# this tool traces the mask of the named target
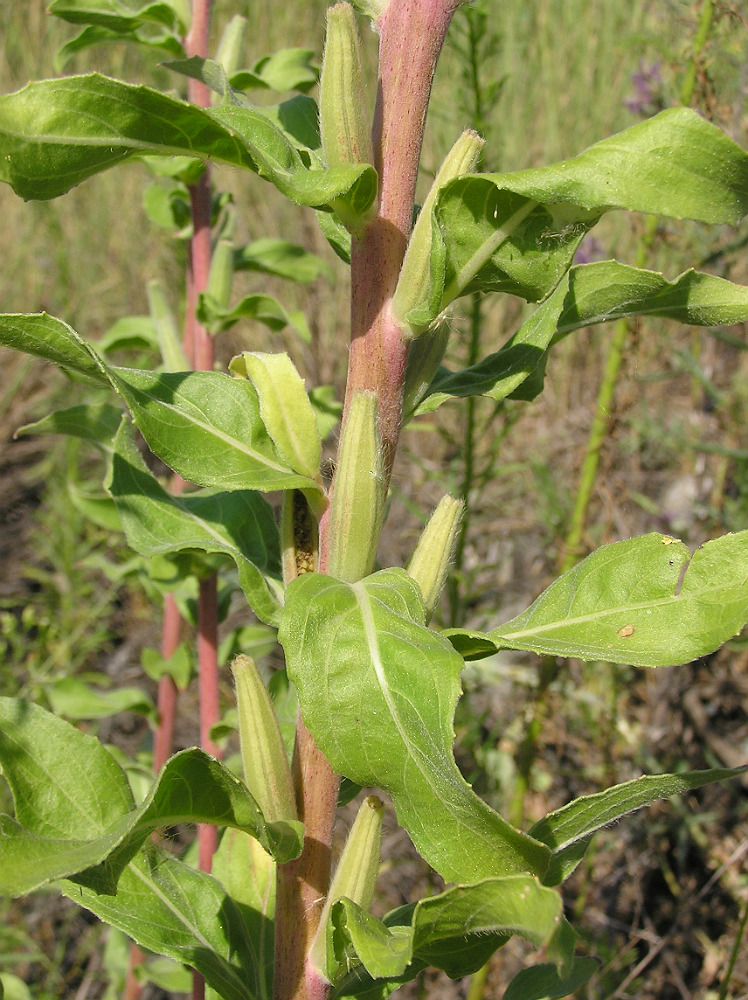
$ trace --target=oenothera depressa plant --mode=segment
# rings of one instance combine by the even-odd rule
[[[192,966],[223,1000],[381,998],[431,964],[456,977],[474,972],[514,933],[545,949],[547,962],[519,973],[503,995],[509,999],[569,995],[590,977],[595,962],[574,958],[574,934],[564,918],[558,887],[578,865],[597,830],[647,802],[735,774],[727,769],[645,777],[572,802],[522,832],[487,806],[461,777],[452,755],[453,719],[464,661],[506,649],[648,666],[682,663],[717,649],[748,622],[748,531],[717,538],[693,553],[675,538],[656,533],[603,547],[554,582],[523,614],[486,632],[430,628],[461,517],[460,503],[443,498],[405,568],[374,569],[393,463],[403,424],[457,396],[531,399],[541,391],[549,349],[568,333],[594,323],[647,313],[705,327],[748,320],[748,289],[692,270],[674,279],[612,261],[573,266],[574,253],[585,234],[612,208],[733,225],[748,211],[748,153],[686,108],[667,111],[554,166],[506,174],[475,173],[482,140],[470,131],[457,138],[412,226],[416,177],[431,80],[455,6],[450,0],[385,0],[366,9],[381,39],[374,127],[365,109],[353,10],[340,2],[329,13],[318,106],[302,94],[277,106],[254,107],[221,62],[194,57],[174,64],[218,95],[209,109],[97,74],[36,82],[0,99],[0,177],[25,199],[52,199],[99,171],[146,154],[220,163],[257,173],[293,202],[316,210],[326,238],[351,265],[351,344],[345,402],[333,482],[324,482],[317,420],[303,381],[287,354],[244,352],[228,371],[150,371],[114,366],[62,320],[44,314],[0,316],[0,342],[47,359],[118,398],[127,411],[108,440],[107,486],[131,546],[140,553],[199,551],[230,556],[251,610],[277,631],[301,705],[293,759],[289,762],[268,692],[247,656],[234,662],[245,781],[197,747],[170,757],[143,802],[135,803],[123,769],[99,742],[32,703],[0,699],[0,761],[16,806],[0,827],[0,887],[5,894],[24,894],[50,883],[147,948]],[[420,854],[450,885],[445,891],[377,918],[369,912],[376,884],[382,803],[366,797],[331,878],[331,843],[341,779],[384,790]],[[473,291],[508,293],[539,305],[499,350],[461,372],[443,368],[452,302]],[[177,0],[124,5],[118,0],[54,2],[97,33],[144,33],[172,55],[188,14]],[[183,820],[226,828],[209,874],[162,852],[149,835]],[[154,454],[196,488],[173,496],[152,476],[135,443],[136,427]],[[283,493],[279,526],[262,493]]]

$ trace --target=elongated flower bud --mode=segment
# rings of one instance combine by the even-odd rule
[[[192,367],[187,357],[182,345],[181,333],[178,329],[175,317],[170,307],[162,284],[155,280],[148,283],[147,292],[150,314],[155,324],[157,338],[164,367],[167,372],[189,371]]]
[[[231,666],[235,681],[242,759],[247,787],[261,809],[267,822],[296,820],[298,816],[290,767],[277,719],[270,696],[252,658],[242,654],[235,658]]]
[[[248,21],[246,17],[237,14],[233,16],[224,30],[216,55],[216,61],[220,63],[229,77],[240,69]]]
[[[409,323],[407,316],[410,311],[418,306],[428,305],[430,286],[430,261],[433,235],[432,212],[439,191],[447,182],[475,170],[485,141],[474,130],[465,130],[447,155],[434,181],[424,202],[410,238],[392,303],[392,313],[402,327],[404,338],[409,340],[419,335],[428,326]]]
[[[432,617],[445,583],[457,539],[464,506],[463,502],[445,494],[421,535],[406,572],[418,583],[423,595],[428,621]]]
[[[373,570],[383,518],[385,500],[381,440],[378,425],[377,397],[374,392],[359,390],[354,393],[341,438],[330,513],[330,549],[327,573],[343,582],[355,583]]]
[[[340,2],[327,10],[327,30],[320,82],[319,102],[320,106],[320,127],[323,151],[328,166],[364,163],[373,164],[370,125],[365,105],[358,35],[352,7],[347,2]]]
[[[369,796],[363,801],[349,834],[341,856],[322,912],[318,929],[309,957],[310,963],[328,979],[334,970],[334,956],[329,945],[328,923],[333,903],[344,897],[358,904],[363,910],[368,911],[373,900],[379,866],[383,807],[382,801],[377,796]]]

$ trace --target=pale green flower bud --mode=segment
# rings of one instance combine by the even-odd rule
[[[156,326],[156,333],[164,368],[168,372],[178,372],[189,371],[192,367],[183,348],[181,334],[177,325],[176,319],[170,307],[163,287],[160,282],[155,280],[148,283],[147,292],[150,315]]]
[[[330,549],[327,573],[339,580],[353,584],[372,572],[374,565],[379,537],[383,520],[385,497],[381,440],[378,424],[377,395],[371,391],[357,390],[353,395],[341,438],[331,504],[330,521]]]
[[[358,35],[352,6],[345,2],[341,2],[328,9],[326,40],[320,80],[319,102],[320,106],[320,127],[323,151],[328,166],[364,163],[373,163],[370,127],[365,104]]]
[[[454,552],[464,508],[464,503],[445,494],[421,535],[406,572],[419,584],[423,596],[427,614],[427,622],[431,618],[435,610],[445,583]]]
[[[235,681],[241,750],[246,785],[262,811],[267,822],[298,820],[298,816],[290,766],[271,698],[252,658],[242,654],[234,659],[231,666]]]
[[[310,963],[328,979],[334,971],[334,954],[332,950],[329,931],[329,919],[333,904],[344,897],[359,905],[363,910],[368,911],[373,901],[380,859],[381,830],[384,805],[377,796],[369,796],[362,803],[347,839],[330,887],[321,916],[317,933],[309,954]]]
[[[233,278],[234,262],[233,242],[229,239],[222,238],[217,242],[212,256],[208,284],[206,291],[212,302],[220,309],[228,309]]]
[[[434,181],[424,202],[410,238],[392,303],[392,314],[402,327],[404,339],[410,340],[420,335],[427,327],[410,324],[408,320],[409,311],[428,302],[430,290],[430,261],[433,235],[432,212],[439,191],[447,182],[471,172],[476,168],[484,142],[477,132],[467,129],[459,138],[446,157]]]
[[[220,63],[228,77],[229,77],[240,69],[245,40],[247,24],[247,18],[240,15],[234,15],[229,22],[224,31],[216,55],[216,61]]]
[[[362,164],[373,164],[370,117],[367,111],[362,77],[358,35],[352,7],[348,3],[342,2],[328,9],[327,32],[320,82],[319,98],[320,130],[323,153],[328,167]],[[343,198],[332,201],[333,209],[344,226],[355,235],[361,235],[365,226],[376,214],[376,200],[365,213],[357,213]]]

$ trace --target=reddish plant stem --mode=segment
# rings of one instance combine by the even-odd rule
[[[159,680],[158,693],[158,717],[159,721],[154,740],[153,771],[158,773],[172,753],[178,694],[174,679],[165,673]],[[172,594],[167,594],[164,603],[162,626],[162,636],[161,649],[162,657],[166,660],[171,658],[179,645],[182,621],[176,602]]]
[[[390,475],[402,423],[402,396],[408,350],[389,311],[410,232],[423,131],[434,70],[455,7],[454,0],[391,0],[380,20],[380,58],[378,95],[373,132],[375,163],[380,179],[378,214],[361,237],[352,240],[351,342],[344,417],[355,389],[373,390],[378,396],[386,482]],[[339,781],[300,719],[297,728],[295,772],[300,813],[305,823],[305,845],[300,859],[279,867],[276,909],[275,1000],[324,1000],[330,988],[304,959],[317,928],[323,899],[329,889],[331,844]],[[319,569],[328,566],[329,542],[328,517],[320,525]]]
[[[378,215],[360,239],[353,239],[351,261],[351,343],[346,394],[346,409],[356,388],[376,391],[379,398],[380,428],[384,453],[385,481],[389,480],[402,422],[402,394],[408,350],[390,313],[390,303],[396,286],[411,227],[424,125],[435,66],[456,5],[452,0],[391,0],[380,20],[379,79],[373,131],[374,163],[380,178]]]
[[[217,641],[217,578],[213,576],[199,582],[198,644],[201,746],[217,756],[220,750],[209,738],[210,729],[219,720]],[[191,276],[190,289],[193,308],[198,295],[208,287],[211,259],[211,195],[209,170],[207,166],[199,180],[189,188],[193,231],[190,248]],[[212,0],[192,0],[192,24],[184,45],[188,56],[207,57]],[[213,370],[213,343],[207,331],[198,321],[193,321],[193,363],[196,370]],[[210,872],[217,843],[216,827],[201,825],[198,829],[199,865],[202,870]],[[210,90],[199,81],[190,79],[188,85],[188,99],[199,107],[209,107],[211,99]],[[196,974],[193,986],[193,996],[204,995],[204,985]]]

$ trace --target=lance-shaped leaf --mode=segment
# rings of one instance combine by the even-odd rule
[[[264,110],[226,106],[207,111],[146,87],[127,84],[96,74],[33,82],[20,91],[0,97],[0,178],[26,199],[54,198],[92,175],[142,154],[186,155],[231,165],[259,173],[296,203],[324,209],[340,200],[356,212],[366,212],[376,196],[376,172],[367,164],[310,170],[295,146]],[[283,120],[283,106],[274,113]]]
[[[603,546],[556,580],[527,610],[513,620],[486,633],[457,629],[444,631],[466,660],[480,658],[503,648],[531,650],[535,653],[652,667],[684,663],[712,652],[740,631],[748,621],[748,530],[708,541],[692,555],[688,547],[676,539],[656,533]]]
[[[127,933],[143,947],[197,968],[225,1000],[258,1000],[251,986],[255,973],[247,929],[233,900],[216,880],[161,854],[146,841],[145,853],[129,863],[118,881],[116,896],[99,895],[95,890],[65,880],[59,886],[71,899]],[[16,821],[37,837],[74,841],[85,831],[91,837],[101,836],[135,806],[125,772],[98,741],[29,702],[0,697],[0,755],[3,771],[14,795]],[[9,867],[3,863],[0,869],[4,876]]]
[[[122,418],[122,412],[119,408],[108,403],[85,404],[54,411],[39,420],[19,428],[15,436],[30,434],[59,434],[76,437],[91,441],[107,450],[111,449],[111,441],[118,429]]]
[[[85,49],[104,44],[124,41],[149,48],[173,59],[184,55],[183,45],[179,37],[165,29],[153,31],[153,25],[139,27],[135,26],[132,30],[124,32],[117,31],[91,24],[86,26],[80,33],[60,47],[54,55],[54,68],[57,73],[61,73],[73,57]]]
[[[74,902],[96,914],[100,919],[124,932],[142,948],[171,958],[200,972],[208,984],[222,1000],[261,1000],[253,943],[239,906],[213,877],[147,848],[144,854],[131,861],[119,879],[117,896],[100,895],[93,890],[67,880],[58,883],[60,890]]]
[[[189,26],[189,19],[180,15],[179,4],[162,0],[147,0],[138,4],[121,0],[52,0],[48,7],[48,12],[71,23],[97,25],[118,32],[127,32],[135,27],[150,23],[160,25],[176,33],[183,33]],[[190,13],[187,8],[183,14]]]
[[[567,974],[560,974],[558,968],[550,964],[542,964],[523,970],[514,977],[503,995],[502,1000],[556,1000],[573,994],[585,984],[599,968],[599,964],[592,958],[576,958]]]
[[[285,861],[298,855],[302,842],[302,824],[291,822],[267,823],[247,788],[218,761],[198,748],[182,751],[168,760],[141,806],[137,808],[121,784],[124,773],[105,768],[103,755],[108,752],[63,720],[30,703],[0,698],[0,763],[16,804],[16,822],[5,816],[0,831],[0,892],[7,895],[21,895],[52,881],[69,876],[100,893],[115,893],[119,875],[154,829],[184,822],[204,822],[234,827],[254,836],[268,852]],[[74,812],[64,801],[65,792],[73,792],[78,800],[88,793],[96,806],[98,795],[111,807],[109,823],[87,814],[85,825],[74,830],[70,819]],[[81,787],[79,758],[84,766],[93,758],[91,788]],[[66,769],[73,772],[61,790],[49,788]],[[113,817],[116,799],[128,808]],[[85,802],[77,802],[77,811],[86,814]]]
[[[122,395],[137,425],[154,453],[187,480],[203,486],[214,486],[230,490],[252,489],[269,490],[302,489],[321,495],[319,483],[295,473],[282,461],[260,418],[258,395],[250,382],[238,380],[217,372],[158,373],[109,366],[68,324],[42,313],[38,316],[0,315],[0,343],[39,356],[113,387]]]
[[[136,687],[117,687],[109,690],[93,687],[79,676],[68,676],[57,678],[44,686],[46,695],[53,712],[70,720],[95,719],[108,717],[116,713],[129,711],[149,717],[153,722],[157,722],[157,714],[151,698],[147,693]]]
[[[541,390],[542,379],[531,379],[532,388],[529,392],[523,385],[530,375],[543,369],[549,347],[573,331],[590,325],[638,315],[649,315],[670,318],[689,325],[710,326],[726,325],[748,321],[748,288],[705,273],[690,270],[669,282],[662,274],[609,261],[571,267],[549,298],[529,317],[502,348],[471,367],[455,373],[442,368],[425,393],[417,412],[431,412],[452,396],[486,395],[498,401],[511,394],[524,399],[531,399]]]
[[[621,209],[713,223],[735,224],[748,210],[748,154],[715,127],[687,108],[671,109],[596,144],[574,158],[546,167],[505,174],[473,175],[453,181],[442,190],[436,203],[430,294],[407,315],[412,324],[425,327],[457,296],[478,290],[511,292],[533,302],[542,299],[551,291],[568,268],[581,239],[608,209]]]
[[[549,868],[542,880],[545,885],[558,885],[570,875],[583,856],[593,834],[627,814],[659,799],[676,795],[700,786],[740,775],[746,768],[713,769],[672,774],[648,775],[617,785],[603,791],[578,798],[541,819],[531,829],[531,834],[552,848],[553,854]]]
[[[207,293],[200,293],[196,312],[197,318],[209,327],[214,334],[229,329],[241,319],[246,318],[260,322],[275,332],[282,330],[286,326],[290,326],[306,344],[311,341],[311,335],[303,313],[299,310],[288,312],[276,298],[263,293],[254,293],[243,298],[234,306],[226,309]]]
[[[285,48],[258,59],[250,69],[233,68],[240,54],[233,52],[227,67],[224,52],[219,51],[217,61],[195,57],[168,63],[169,68],[203,82],[223,97],[227,95],[227,82],[234,91],[244,91],[256,89],[270,89],[279,92],[298,90],[305,93],[316,84],[319,74],[317,68],[312,64],[313,50],[305,48]],[[230,94],[234,102],[241,95]]]
[[[95,352],[66,323],[45,313],[37,314],[0,314],[0,343],[4,346],[43,358],[66,370],[82,375],[89,380],[102,385],[107,385],[108,379]]]
[[[561,897],[529,876],[512,876],[458,887],[391,912],[379,921],[346,898],[335,905],[339,948],[345,942],[355,954],[372,980],[388,980],[399,983],[413,979],[424,966],[436,966],[453,978],[469,975],[482,966],[499,947],[516,934],[538,947],[545,947],[549,956],[565,968],[571,964],[574,936],[564,919]],[[349,995],[351,976],[343,975],[335,984],[334,995]]]
[[[418,585],[403,570],[387,569],[358,583],[346,584],[320,574],[304,574],[289,586],[279,637],[286,651],[288,672],[297,687],[303,720],[335,770],[361,785],[381,787],[391,795],[400,821],[425,859],[448,881],[469,882],[482,878],[527,872],[542,875],[548,864],[550,849],[515,829],[474,793],[459,773],[452,754],[454,710],[459,696],[462,660],[442,637],[425,627],[425,609]]]
[[[303,284],[307,284],[323,276],[332,282],[334,273],[330,265],[320,257],[289,241],[270,238],[263,238],[251,242],[235,250],[234,261],[234,270],[249,270],[274,275]]]
[[[163,488],[147,469],[132,440],[127,424],[124,420],[115,438],[111,467],[106,486],[115,501],[130,546],[141,555],[151,556],[193,549],[226,554],[236,562],[240,584],[251,607],[262,620],[274,624],[279,620],[281,608],[280,561],[278,531],[272,510],[262,497],[252,491],[234,491],[227,494],[209,490],[198,494],[171,495]]]
[[[212,874],[222,885],[240,910],[247,933],[247,944],[250,949],[252,969],[255,976],[255,990],[263,999],[272,996],[274,956],[274,918],[275,910],[276,868],[272,858],[261,848],[257,841],[238,830],[228,828],[222,837],[212,864]]]

